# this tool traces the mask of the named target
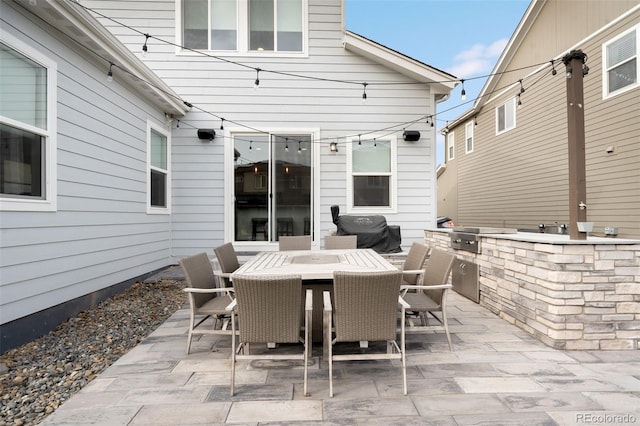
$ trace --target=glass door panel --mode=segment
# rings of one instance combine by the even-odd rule
[[[277,241],[280,235],[311,235],[312,226],[311,219],[311,164],[312,152],[310,135],[272,135],[273,170],[272,185],[272,191],[274,195],[272,199],[271,216],[275,219],[271,223],[271,230],[274,237],[271,241]]]
[[[235,200],[234,213],[235,241],[269,241],[269,202],[269,178],[270,174],[269,159],[269,135],[235,135],[234,140],[234,192]]]

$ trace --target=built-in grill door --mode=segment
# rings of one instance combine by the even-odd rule
[[[477,264],[457,257],[454,261],[452,269],[452,280],[453,290],[460,294],[477,303],[479,303],[479,270]]]

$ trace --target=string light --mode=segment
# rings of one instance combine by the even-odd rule
[[[358,145],[361,146],[361,136],[359,133],[358,138]]]
[[[288,142],[288,138],[285,138],[285,152],[288,152],[289,150]]]
[[[299,144],[297,153],[300,154],[302,150],[301,149],[301,141],[298,141],[298,145]]]
[[[478,125],[477,116],[474,116],[474,126],[477,126]]]
[[[346,80],[330,79],[305,75],[301,75],[285,72],[267,70],[236,62],[220,57],[215,56],[172,43],[166,40],[158,39],[159,41],[179,47],[185,50],[191,50],[196,53],[206,56],[210,56],[223,62],[256,70],[256,86],[259,85],[259,72],[264,71],[294,77],[348,84],[359,84],[363,85],[363,102],[367,99],[366,89],[369,83],[357,83],[350,80]],[[146,38],[151,38],[152,36],[129,26],[123,24],[99,12],[78,3],[79,6],[87,10],[105,18],[145,36],[145,45],[147,42]],[[477,79],[490,77],[519,71],[543,65],[539,64],[530,65],[519,68],[471,78],[470,79]],[[412,82],[408,83],[388,82],[376,82],[375,85],[400,84],[425,84],[424,82]],[[108,60],[90,49],[74,40],[75,42],[95,55],[108,62]],[[434,81],[426,84],[444,83],[450,83],[455,80],[448,79],[440,81]],[[435,115],[425,117],[429,120],[431,127],[434,127],[435,119]],[[269,133],[258,129],[254,129],[245,125],[231,121],[231,122],[250,129],[265,133]],[[552,67],[552,75],[555,75],[555,59],[545,63],[551,63]],[[122,71],[131,74],[132,76],[144,81],[143,79],[123,68]],[[482,95],[485,97],[497,92],[506,88],[506,87]],[[588,66],[583,66],[582,71],[585,76],[589,70]],[[181,100],[179,97],[172,93],[164,92],[168,95]],[[442,112],[444,112],[458,108],[461,105],[456,105]],[[109,74],[113,77],[112,71],[113,63],[109,62],[110,64]],[[194,106],[184,100],[183,103],[191,108]],[[567,73],[567,78],[571,78],[571,69]],[[213,113],[200,109],[201,111],[216,116]],[[179,128],[179,120],[177,120],[176,128]],[[145,82],[151,86],[155,87],[152,83]],[[538,69],[534,74],[541,72]],[[156,87],[158,89],[162,91],[162,88]],[[465,80],[458,80],[463,83]]]
[[[461,79],[462,88],[461,95],[461,100],[464,101],[466,100],[466,91],[464,87],[464,79]]]
[[[557,70],[555,68],[555,64],[554,60],[551,60],[550,62],[552,66],[552,71],[551,73],[554,77],[557,73]]]
[[[252,150],[252,141],[250,141],[249,144],[249,150]]]
[[[254,89],[256,90],[259,88],[260,82],[259,78],[259,74],[261,70],[260,68],[256,68],[256,78],[254,84]]]
[[[180,120],[178,119],[176,124],[176,128],[180,128]]]
[[[113,74],[112,69],[114,65],[113,63],[110,63],[110,67],[108,72],[107,75],[107,80],[108,82],[112,82],[113,80]]]
[[[145,57],[147,56],[148,51],[147,42],[150,36],[149,34],[145,33],[145,41],[142,47],[142,56]]]
[[[368,85],[369,84],[365,82],[361,84],[363,85],[363,87],[362,102],[365,103],[366,103],[367,99],[367,96],[366,89]]]
[[[224,130],[224,123],[225,119],[223,118],[221,118],[220,130]]]
[[[517,106],[519,109],[522,105],[522,103],[520,94],[521,93],[517,94]]]
[[[523,85],[522,79],[519,80],[520,86],[520,94],[524,93],[525,91],[525,89]]]

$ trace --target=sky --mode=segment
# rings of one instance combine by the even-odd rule
[[[531,0],[346,0],[346,29],[465,80],[466,101],[461,100],[461,85],[457,86],[451,93],[450,99],[437,105],[438,128],[444,127],[447,121],[455,119],[469,109],[482,88],[486,78],[478,78],[490,74],[505,46],[517,27]],[[444,162],[444,139],[438,132],[436,165]]]

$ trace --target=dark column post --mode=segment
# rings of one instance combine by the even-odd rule
[[[577,222],[586,222],[587,217],[586,190],[585,145],[584,106],[583,77],[588,72],[588,68],[585,64],[587,56],[580,50],[573,50],[566,55],[562,59],[566,67],[567,95],[568,152],[569,194],[569,234],[571,240],[586,240],[587,233],[578,231]]]

